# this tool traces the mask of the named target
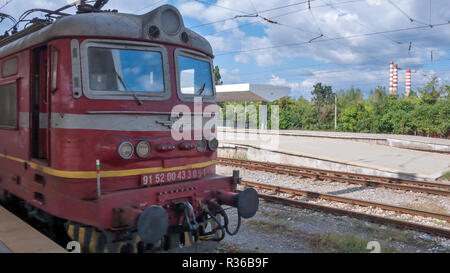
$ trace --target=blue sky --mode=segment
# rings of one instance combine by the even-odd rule
[[[105,8],[117,9],[121,12],[143,14],[165,3],[175,5],[183,15],[186,26],[206,37],[212,44],[216,57],[214,61],[220,68],[224,83],[267,83],[292,87],[292,96],[309,98],[313,83],[321,82],[332,86],[334,90],[347,89],[353,86],[361,88],[366,94],[377,85],[387,86],[389,78],[389,61],[393,61],[400,67],[399,76],[399,92],[404,92],[405,72],[406,68],[412,68],[412,87],[414,91],[428,80],[431,74],[435,74],[443,81],[450,81],[450,24],[435,26],[439,24],[448,23],[450,19],[450,0],[310,0],[310,10],[306,0],[172,0],[168,1],[148,0],[110,0]],[[42,0],[13,0],[2,11],[17,17],[25,10],[36,7],[57,8],[65,4],[65,0],[46,1]],[[375,34],[379,32],[410,28],[423,27],[424,28]],[[6,28],[6,21],[0,25],[0,31]],[[263,18],[273,20],[276,24],[270,23]],[[1,4],[7,0],[0,0]]]

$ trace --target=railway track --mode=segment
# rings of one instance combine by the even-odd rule
[[[273,173],[291,175],[331,181],[335,181],[374,187],[381,187],[393,189],[433,194],[441,196],[450,196],[450,184],[437,183],[433,182],[411,180],[407,179],[383,177],[370,175],[358,174],[335,171],[293,166],[272,163],[235,159],[223,158],[218,158],[217,163],[221,165],[237,167],[253,170],[263,171]]]
[[[284,204],[303,207],[350,216],[358,218],[363,218],[372,221],[384,224],[389,224],[397,226],[401,228],[408,228],[450,238],[450,229],[441,228],[427,225],[380,216],[349,210],[322,205],[304,201],[295,200],[294,197],[303,196],[312,199],[320,199],[354,205],[377,208],[394,212],[399,213],[432,218],[442,220],[449,222],[450,218],[450,214],[443,214],[435,212],[391,205],[383,203],[362,200],[326,194],[283,187],[247,181],[242,181],[240,185],[244,187],[252,187],[258,190],[261,198],[272,202],[276,202]],[[278,196],[268,195],[261,192],[263,190],[270,191],[277,194],[289,194],[291,198],[283,198]]]

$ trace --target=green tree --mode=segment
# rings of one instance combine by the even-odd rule
[[[419,93],[421,97],[424,102],[430,104],[434,104],[439,98],[441,94],[440,93],[439,79],[436,75],[432,75],[429,82],[421,88],[419,89]]]
[[[449,94],[450,88],[448,83],[440,83],[437,77],[433,77],[420,88],[410,92],[409,96],[388,96],[385,87],[378,87],[371,91],[366,99],[359,88],[352,87],[347,90],[340,90],[336,92],[338,100],[338,130],[343,131],[381,133],[409,134],[429,136],[449,137],[450,131],[450,103]],[[268,103],[268,116],[270,116],[271,106],[278,105],[280,116],[280,129],[325,130],[331,130],[334,125],[334,98],[331,86],[324,86],[319,83],[314,86],[312,101],[307,100],[301,97],[297,99],[288,97]],[[230,103],[222,103],[223,106]]]
[[[368,110],[363,102],[361,102],[354,104],[350,105],[344,109],[339,115],[338,130],[342,131],[359,132],[370,132],[371,126],[372,121]]]
[[[333,116],[331,114],[333,111],[333,107],[332,103],[334,102],[334,97],[331,86],[322,85],[322,83],[318,83],[313,86],[313,91],[311,92],[312,96],[312,101],[316,107],[316,111],[318,123],[317,125],[318,129],[329,129],[333,126],[331,125]]]
[[[215,85],[222,85],[223,83],[223,81],[221,81],[221,77],[220,70],[218,66],[215,66],[214,69],[214,81]]]
[[[312,100],[318,105],[321,106],[325,104],[330,104],[333,100],[333,94],[331,86],[327,86],[327,85],[322,86],[322,83],[319,82],[313,86],[313,91],[311,92],[312,96]]]

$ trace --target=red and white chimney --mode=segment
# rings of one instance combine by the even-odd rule
[[[389,74],[390,72],[389,83],[389,94],[392,94],[393,90],[393,76],[394,64],[392,60],[390,63],[390,70]]]
[[[408,96],[409,96],[411,89],[411,69],[408,68],[406,71],[406,76],[405,91],[405,95]]]
[[[396,64],[394,65],[393,76],[393,89],[391,94],[396,95],[398,94],[398,65]]]

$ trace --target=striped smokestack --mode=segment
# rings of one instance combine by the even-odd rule
[[[397,95],[398,93],[398,65],[396,64],[394,65],[393,78],[393,88],[392,93],[393,95]]]
[[[408,68],[406,71],[406,79],[405,90],[406,96],[409,96],[411,89],[411,69]]]
[[[393,90],[393,74],[394,64],[392,60],[390,63],[390,70],[389,74],[390,72],[389,83],[389,94],[392,94]]]

